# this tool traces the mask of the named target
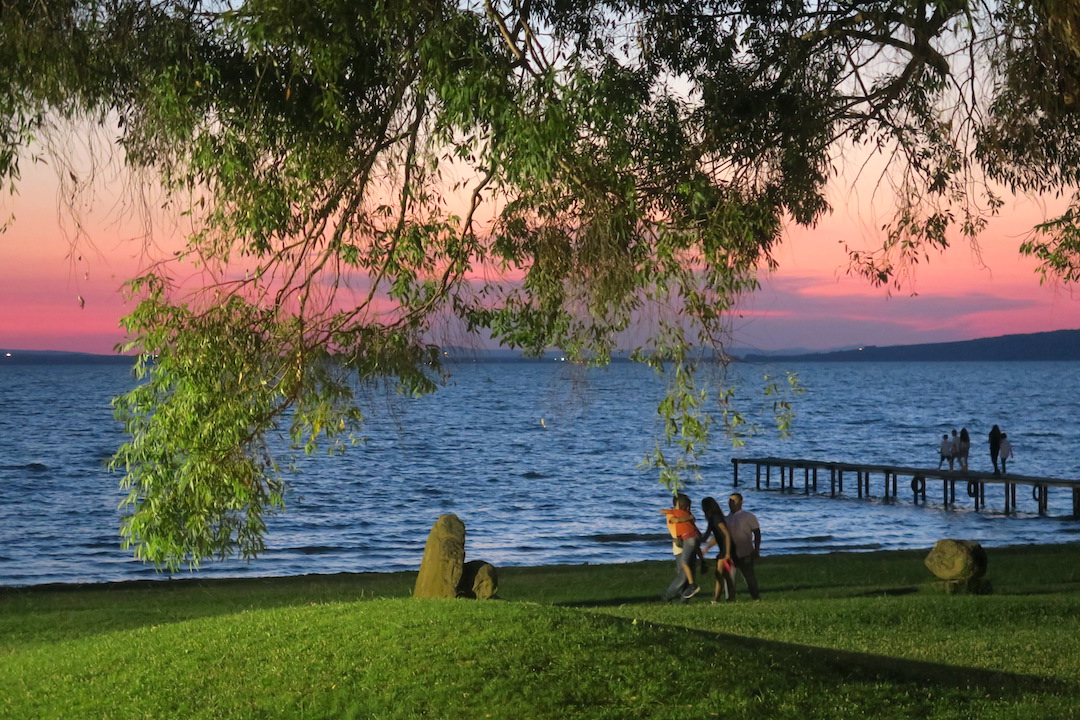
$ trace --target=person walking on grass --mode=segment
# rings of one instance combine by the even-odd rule
[[[739,493],[733,493],[729,498],[730,513],[726,519],[727,526],[731,534],[733,549],[733,561],[736,570],[744,576],[749,593],[754,600],[761,599],[755,569],[755,560],[760,556],[761,536],[760,525],[755,515],[743,509],[743,496]],[[734,584],[730,599],[734,599]]]
[[[718,546],[715,573],[716,582],[712,602],[716,605],[722,598],[733,602],[735,592],[733,572],[735,567],[732,558],[733,547],[730,534],[721,507],[713,497],[705,497],[701,503],[706,522],[706,529],[702,539],[705,544],[703,550],[707,552],[714,545]],[[706,566],[703,560],[702,573],[706,572]]]
[[[701,535],[690,512],[691,501],[687,495],[680,493],[674,497],[674,507],[669,509],[665,508],[660,511],[666,515],[666,522],[673,541],[673,548],[676,552],[676,576],[661,598],[667,602],[681,597],[683,601],[687,601],[699,592],[700,588],[695,582],[694,567],[698,559]]]

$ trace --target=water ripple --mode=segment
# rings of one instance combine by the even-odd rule
[[[649,369],[627,364],[568,376],[565,365],[523,364],[452,366],[453,384],[430,397],[398,400],[393,409],[368,409],[367,443],[343,455],[298,459],[302,474],[293,480],[286,513],[269,517],[266,551],[257,559],[206,563],[197,575],[211,577],[416,570],[431,526],[441,513],[456,513],[467,523],[467,554],[500,565],[621,562],[671,559],[670,542],[658,510],[671,504],[669,494],[637,464],[653,442],[661,383]],[[1080,458],[1062,450],[1080,446],[1075,397],[1080,397],[1080,363],[916,363],[822,364],[767,368],[771,375],[796,370],[808,392],[797,400],[793,437],[753,436],[736,454],[934,467],[941,433],[966,426],[973,435],[972,466],[987,467],[986,430],[995,422],[1008,432],[1016,450],[1016,472],[1080,479]],[[102,466],[124,439],[108,401],[132,384],[127,368],[91,366],[16,366],[0,368],[0,437],[0,585],[169,578],[120,549],[119,477]],[[1019,512],[1003,515],[1001,488],[988,488],[988,509],[976,512],[965,492],[956,507],[946,508],[931,485],[926,506],[912,506],[910,493],[893,502],[853,497],[853,478],[840,498],[803,494],[800,476],[794,492],[779,492],[775,474],[770,488],[758,491],[753,478],[739,477],[748,509],[760,516],[764,554],[928,548],[941,537],[971,538],[989,546],[1034,542],[1071,542],[1080,538],[1080,522],[1072,518],[1069,492],[1051,490],[1049,518],[1040,516],[1033,501],[1021,491]],[[703,480],[687,490],[696,499],[709,494],[723,501],[732,488],[731,449],[718,446],[703,458]],[[749,372],[746,387],[753,387],[763,367],[734,367],[732,381]],[[768,425],[767,411],[747,419]]]

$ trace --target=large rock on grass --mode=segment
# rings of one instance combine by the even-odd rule
[[[944,539],[937,542],[924,561],[927,568],[942,580],[966,582],[984,577],[987,567],[987,556],[980,544],[974,541],[949,539]]]
[[[937,542],[924,561],[926,565],[936,576],[942,580],[944,589],[947,594],[987,594],[992,592],[992,586],[984,577],[987,567],[987,555],[979,543],[972,541],[944,539]]]
[[[439,517],[429,534],[413,594],[417,598],[453,598],[458,596],[458,589],[461,581],[465,556],[465,524],[454,514],[444,514]]]
[[[498,590],[497,571],[493,565],[484,561],[472,561],[465,563],[457,591],[460,597],[484,600],[496,598]]]

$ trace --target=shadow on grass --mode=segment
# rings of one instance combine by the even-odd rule
[[[552,602],[553,606],[588,609],[589,608],[616,607],[629,604],[654,603],[662,603],[666,601],[659,599],[659,592],[641,595],[616,597],[592,600],[583,600]],[[885,596],[896,597],[917,594],[921,591],[919,587],[907,587],[882,588],[832,595],[827,597],[878,597]],[[770,594],[777,594],[804,591],[805,587],[770,587],[766,591]],[[711,600],[711,588],[703,588],[701,592],[692,602],[697,603]],[[743,592],[740,602],[748,602],[750,597]]]
[[[554,602],[550,604],[557,607],[578,608],[583,609],[609,607],[617,607],[630,604],[645,604],[649,603],[660,604],[667,602],[659,598],[659,593],[653,593],[651,594],[628,597],[624,597],[608,598],[597,600]]]
[[[978,692],[980,697],[999,700],[1020,698],[1043,693],[1073,697],[1080,689],[1078,684],[1050,677],[879,655],[751,637],[653,621],[648,621],[654,625],[686,631],[708,641],[746,652],[771,667],[805,672],[811,675],[827,678],[833,683],[880,683],[895,686],[905,686],[911,690]]]
[[[887,596],[894,597],[918,594],[920,591],[918,587],[902,587],[898,588],[884,588],[871,590],[859,593],[852,594],[848,597],[872,597]]]
[[[806,663],[844,680],[861,680],[897,682],[921,687],[975,689],[988,696],[1001,697],[1034,692],[1076,693],[1076,685],[1055,678],[939,663],[825,648],[704,631],[696,631],[713,637],[720,636],[721,641],[759,653],[765,653],[782,662],[785,658]]]

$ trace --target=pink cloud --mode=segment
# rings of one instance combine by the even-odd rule
[[[736,344],[767,350],[789,348],[826,349],[864,345],[893,345],[951,341],[1006,334],[1080,328],[1080,304],[1062,290],[1040,285],[1033,279],[1029,286],[994,285],[999,294],[983,290],[976,284],[969,290],[954,282],[954,289],[946,293],[908,295],[874,289],[859,280],[795,275],[785,276],[781,273],[764,281],[761,291],[744,301],[744,313],[734,321]]]
[[[961,241],[916,267],[900,291],[872,287],[863,279],[847,275],[846,245],[867,248],[876,244],[881,222],[854,204],[835,203],[839,209],[814,229],[792,229],[776,251],[780,271],[764,279],[761,291],[743,301],[732,322],[737,345],[769,349],[796,347],[825,349],[863,344],[889,345],[969,339],[977,337],[1080,327],[1080,303],[1069,289],[1040,284],[1033,260],[1019,258],[1017,250],[1031,224],[1055,209],[1016,201],[988,229],[977,251]],[[17,220],[0,238],[0,345],[18,349],[66,349],[108,353],[123,338],[118,319],[131,310],[121,302],[120,285],[139,267],[137,229],[99,218],[87,225],[87,233],[101,252],[89,251],[73,261],[58,213],[57,190],[49,169],[33,168],[17,197],[0,196],[0,223],[13,211]],[[365,297],[369,281],[360,275],[348,278],[354,302]],[[377,313],[393,312],[392,303],[381,294],[370,309]],[[477,269],[468,278],[474,282],[488,275],[489,269]]]

